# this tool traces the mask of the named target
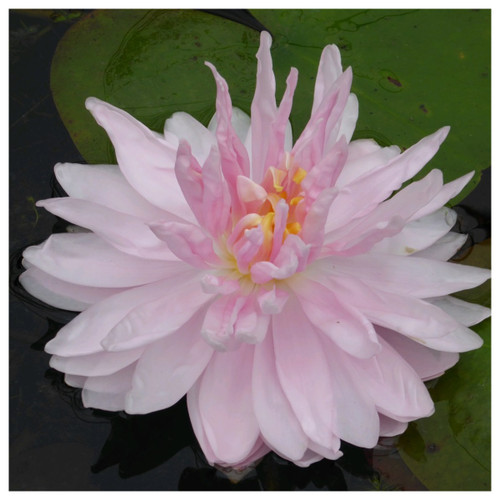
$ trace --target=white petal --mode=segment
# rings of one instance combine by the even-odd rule
[[[185,271],[189,266],[179,261],[172,262],[160,260],[145,259],[121,252],[105,242],[94,233],[58,233],[51,236],[42,244],[27,248],[23,254],[25,260],[45,272],[61,280],[78,285],[108,288],[120,288],[141,285],[167,277],[173,273]]]
[[[274,349],[272,337],[270,332],[263,341],[256,346],[255,350],[252,385],[254,410],[262,435],[272,449],[284,458],[294,461],[302,458],[307,448],[308,440],[301,427],[281,387],[276,370]]]
[[[144,220],[160,220],[168,218],[168,213],[150,203],[135,190],[127,181],[117,165],[87,165],[64,163],[58,163],[54,169],[56,178],[68,195],[74,198],[90,201],[124,213],[137,216]]]
[[[229,352],[215,353],[202,376],[199,395],[199,410],[208,441],[219,462],[232,463],[237,463],[245,459],[252,450],[259,436],[259,428],[253,410],[252,391],[251,384],[254,347],[247,344],[242,344],[239,349]]]
[[[192,151],[198,162],[203,163],[207,157],[211,147],[216,145],[215,135],[206,128],[197,120],[186,112],[178,112],[173,114],[170,118],[166,120],[164,130],[165,132],[174,134],[179,140],[184,139],[188,141]]]
[[[329,363],[314,327],[302,311],[296,298],[290,297],[281,314],[273,316],[273,336],[275,351],[277,373],[283,390],[306,435],[318,443],[322,443],[328,448],[332,446],[333,391],[330,373]]]
[[[212,356],[213,350],[201,337],[200,330],[203,317],[203,311],[200,312],[173,334],[152,344],[145,350],[137,364],[132,383],[132,388],[127,395],[125,408],[128,413],[138,413],[142,414],[170,407],[182,398],[194,384],[204,369]]]
[[[19,276],[19,280],[22,286],[32,295],[50,305],[58,308],[73,311],[83,311],[92,304],[124,290],[119,288],[110,288],[92,287],[77,285],[64,281],[44,272],[35,266],[31,266],[29,269]]]

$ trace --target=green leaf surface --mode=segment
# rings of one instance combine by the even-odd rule
[[[413,422],[406,433],[399,440],[399,452],[406,464],[426,487],[432,490],[475,491],[490,490],[491,484],[491,320],[487,319],[478,325],[472,327],[485,341],[480,349],[462,354],[458,363],[441,377],[431,384],[430,393],[436,405],[436,413],[430,417]],[[460,263],[488,268],[491,264],[491,246],[489,240],[472,247],[472,252]],[[478,288],[461,292],[457,296],[464,300],[488,305],[491,294],[490,281]]]
[[[291,119],[296,138],[304,126],[310,113],[314,80],[322,48],[328,43],[336,43],[341,50],[344,67],[352,66],[354,71],[353,90],[360,100],[360,114],[355,138],[372,137],[382,144],[396,144],[405,148],[444,125],[451,125],[452,131],[438,155],[423,172],[436,167],[444,171],[446,181],[474,170],[478,173],[456,202],[478,183],[480,171],[490,165],[490,10],[252,10],[253,15],[273,34],[274,42],[272,51],[277,78],[278,97],[282,95],[286,77],[291,66],[298,67],[300,75]],[[83,105],[85,98],[92,95],[125,109],[153,129],[161,131],[165,119],[175,111],[186,111],[207,124],[214,111],[215,87],[204,60],[212,61],[228,82],[234,104],[249,113],[254,87],[258,33],[237,23],[203,12],[184,10],[97,10],[73,26],[60,43],[52,66],[52,87],[55,101],[62,117],[78,148],[89,162],[113,161],[113,153],[104,133],[96,126]]]

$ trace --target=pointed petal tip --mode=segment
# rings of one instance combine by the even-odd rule
[[[260,39],[261,45],[264,45],[270,48],[272,44],[272,37],[269,32],[265,31],[262,31],[260,35]]]
[[[92,112],[93,110],[101,105],[106,104],[101,100],[95,97],[88,97],[85,101],[85,105],[86,109]]]
[[[435,133],[441,143],[445,140],[449,133],[451,129],[451,127],[449,126],[445,126],[441,128]]]
[[[212,72],[216,71],[216,69],[214,65],[210,62],[209,61],[205,61],[204,63],[206,66],[212,70]]]

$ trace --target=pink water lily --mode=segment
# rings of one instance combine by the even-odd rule
[[[41,201],[38,205],[88,231],[52,235],[43,244],[26,249],[21,283],[31,294],[54,306],[81,312],[46,345],[52,367],[64,373],[67,384],[82,388],[83,403],[90,407],[141,414],[170,407],[186,395],[193,429],[209,463],[242,468],[271,450],[300,466],[341,456],[341,440],[366,448],[374,447],[380,437],[403,433],[409,421],[433,414],[433,404],[423,381],[438,376],[458,361],[458,353],[480,347],[482,339],[468,327],[489,317],[489,309],[449,296],[456,291],[477,286],[490,277],[488,270],[447,262],[463,244],[465,236],[450,232],[457,215],[444,205],[462,190],[472,173],[445,185],[438,169],[400,189],[435,155],[449,130],[445,126],[402,153],[396,146],[382,147],[372,140],[351,140],[357,117],[357,99],[350,91],[352,70],[342,71],[339,51],[333,44],[325,48],[320,59],[310,120],[294,144],[289,119],[298,72],[292,68],[281,103],[276,104],[269,35],[263,32],[258,56],[257,81],[250,117],[232,106],[227,84],[209,62],[217,86],[216,115],[207,128],[185,112],[176,113],[166,121],[164,134],[153,132],[125,112],[93,97],[85,104],[114,144],[118,165],[57,164],[55,174],[69,196]]]

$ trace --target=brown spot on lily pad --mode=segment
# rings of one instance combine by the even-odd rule
[[[402,87],[402,83],[397,79],[390,76],[388,76],[387,79],[389,82],[398,87]]]
[[[423,111],[424,113],[428,113],[428,110],[424,104],[421,104],[419,107],[419,109]]]

